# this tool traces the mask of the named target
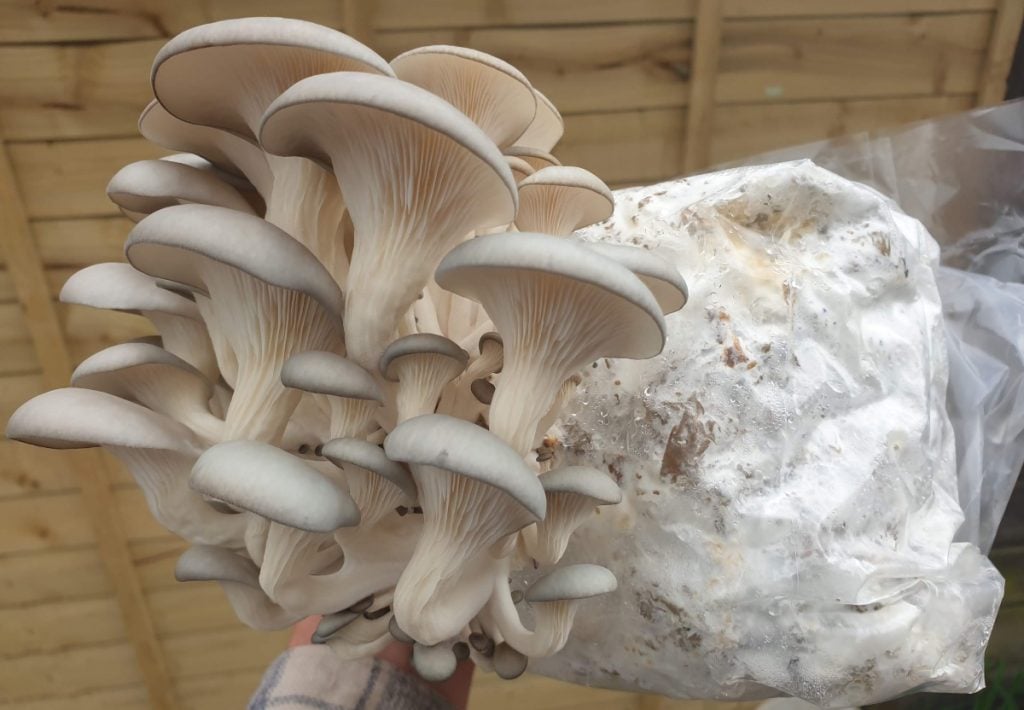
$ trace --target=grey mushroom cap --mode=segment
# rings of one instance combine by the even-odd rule
[[[490,381],[484,378],[479,378],[471,381],[470,389],[472,394],[481,404],[490,405],[493,399],[496,388]]]
[[[494,331],[489,331],[480,336],[478,344],[478,348],[481,353],[483,352],[487,343],[495,343],[500,346],[503,346],[503,340],[500,334]]]
[[[604,567],[592,564],[575,564],[557,568],[532,584],[526,592],[525,599],[531,603],[541,603],[584,599],[615,591],[617,587],[617,581],[613,573]]]
[[[455,672],[457,665],[457,659],[452,649],[446,645],[425,646],[416,642],[413,647],[412,663],[419,676],[429,682],[441,682],[451,677]]]
[[[190,204],[165,208],[146,217],[132,228],[125,246],[126,257],[133,267],[156,278],[163,278],[205,292],[207,288],[198,277],[197,260],[208,259],[233,267],[273,286],[306,293],[340,319],[344,310],[344,298],[332,276],[308,249],[285,232],[259,217],[220,207]]]
[[[347,462],[381,476],[401,490],[412,502],[417,499],[417,489],[411,474],[405,466],[388,458],[384,450],[379,446],[364,440],[349,438],[340,438],[329,441],[322,446],[321,455],[342,469]]]
[[[594,468],[583,466],[566,466],[549,471],[540,475],[540,481],[545,491],[549,493],[558,492],[574,494],[590,498],[599,504],[615,504],[621,501],[622,493],[618,486],[607,474]]]
[[[174,571],[175,579],[180,582],[203,581],[234,582],[259,589],[259,569],[252,561],[227,549],[210,545],[192,545],[178,558]]]
[[[198,443],[189,429],[167,417],[156,413],[142,406],[107,393],[95,390],[70,387],[44,392],[21,405],[9,418],[6,429],[7,438],[43,447],[59,449],[87,448],[101,445],[160,450],[193,454],[197,452]]]
[[[184,203],[191,203],[217,205],[247,213],[253,213],[252,207],[238,191],[211,172],[169,160],[142,160],[124,166],[110,180],[106,189],[108,197],[134,222],[146,215],[168,206]]]
[[[392,368],[396,361],[406,356],[425,354],[435,354],[447,357],[458,362],[464,367],[468,362],[469,357],[468,353],[451,340],[443,336],[429,333],[419,333],[398,338],[387,347],[381,356],[379,363],[379,369],[383,377],[391,381],[398,381],[398,376]]]
[[[265,105],[249,105],[268,101],[299,80],[313,74],[343,70],[362,70],[393,76],[393,71],[384,59],[355,39],[336,30],[303,20],[275,17],[250,17],[218,21],[190,28],[172,38],[158,51],[153,64],[151,78],[154,95],[173,114],[186,121],[219,128],[250,138]]]
[[[682,275],[666,260],[642,248],[625,245],[587,242],[586,245],[598,253],[621,264],[636,274],[652,292],[665,314],[673,313],[684,307],[688,300],[688,287]]]
[[[529,660],[527,656],[518,651],[506,643],[501,643],[494,648],[493,662],[495,673],[503,679],[508,680],[514,679],[522,675],[525,671],[528,665]]]
[[[336,483],[300,459],[274,446],[260,442],[239,440],[217,444],[205,451],[194,464],[190,480],[191,487],[198,492],[292,528],[313,532],[330,533],[340,528],[358,525],[360,518],[359,511],[351,497]]]
[[[356,363],[340,355],[324,351],[308,351],[294,355],[284,362],[281,373],[281,379],[284,386],[309,392],[361,400],[370,400],[383,403],[384,395],[378,384],[370,373]]]
[[[148,311],[172,314],[199,321],[201,317],[195,304],[188,299],[159,287],[153,278],[135,269],[129,263],[111,262],[91,265],[74,273],[65,283],[60,293],[59,300],[64,303],[135,313]]]
[[[148,365],[158,365],[177,369],[194,377],[206,387],[211,397],[214,385],[197,369],[179,357],[154,344],[143,342],[126,342],[109,347],[95,353],[82,362],[71,375],[71,385],[93,389],[90,383],[94,378],[134,367]]]
[[[389,622],[389,632],[394,639],[400,643],[409,644],[414,643],[414,639],[404,632],[397,623],[397,620],[393,615]]]
[[[314,644],[323,643],[330,637],[356,620],[361,617],[360,613],[347,610],[323,616],[314,633],[311,640]]]
[[[505,493],[518,502],[539,521],[546,515],[546,498],[539,480],[520,455],[497,436],[469,421],[438,414],[425,414],[402,422],[387,436],[384,446],[386,455],[392,460],[432,466],[485,483]]]
[[[504,275],[512,276],[522,273],[550,274],[570,278],[616,295],[629,303],[633,312],[618,330],[605,351],[605,356],[644,359],[657,355],[663,348],[666,331],[665,321],[660,307],[647,287],[627,268],[595,252],[580,242],[555,236],[524,232],[480,236],[461,244],[448,253],[435,272],[435,279],[442,288],[475,300],[481,284],[492,286]]]

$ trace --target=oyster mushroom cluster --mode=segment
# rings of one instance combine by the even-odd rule
[[[549,155],[564,129],[558,111],[513,66],[481,52],[449,46],[421,47],[388,62],[345,34],[303,21],[254,17],[195,27],[170,40],[157,55],[151,72],[155,98],[139,119],[142,135],[179,155],[133,163],[113,176],[107,194],[135,224],[125,244],[127,262],[93,265],[72,276],[60,296],[67,303],[138,313],[150,319],[160,336],[108,347],[81,363],[68,387],[40,395],[19,408],[8,423],[8,437],[51,448],[105,447],[131,471],[158,522],[192,544],[176,564],[178,579],[219,581],[241,621],[260,630],[284,627],[308,615],[324,615],[314,638],[347,659],[372,654],[394,640],[414,644],[414,666],[428,680],[445,679],[465,656],[509,679],[523,673],[529,658],[555,654],[565,645],[581,602],[616,589],[616,577],[598,564],[557,565],[575,529],[621,496],[608,474],[588,467],[552,468],[545,434],[579,380],[578,372],[601,358],[650,358],[662,351],[665,314],[686,304],[686,285],[676,271],[642,248],[582,244],[570,234],[612,214],[612,193],[597,177]],[[524,590],[510,588],[515,572],[537,569],[540,576]]]

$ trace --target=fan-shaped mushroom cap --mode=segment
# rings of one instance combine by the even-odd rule
[[[346,464],[361,468],[382,478],[402,493],[411,501],[415,501],[417,494],[415,483],[409,471],[402,465],[388,458],[381,447],[363,440],[349,438],[332,440],[323,445],[322,455],[340,468],[347,470]]]
[[[258,579],[259,573],[258,567],[251,561],[226,549],[207,545],[193,545],[180,556],[175,567],[175,577],[178,582],[213,581],[220,583],[236,614],[241,621],[252,628],[266,630],[284,628],[296,622],[300,617],[276,606],[261,590]]]
[[[194,490],[289,527],[310,532],[332,532],[338,528],[358,525],[360,517],[357,507],[348,494],[334,482],[301,460],[276,447],[256,441],[231,441],[215,445],[204,452],[193,467],[190,483]]]
[[[189,427],[207,439],[217,439],[223,423],[210,413],[208,403],[213,395],[213,384],[194,367],[161,347],[143,342],[130,342],[112,346],[96,353],[81,363],[71,375],[71,385],[101,391],[139,403],[152,410],[164,414]]]
[[[590,172],[578,167],[552,166],[538,170],[519,182],[520,207],[515,220],[516,226],[523,231],[562,235],[567,235],[578,229],[604,220],[611,216],[614,208],[614,199],[610,189],[598,178]]]
[[[417,483],[424,520],[423,532],[395,590],[394,607],[400,628],[422,644],[433,645],[455,636],[483,606],[492,590],[495,559],[490,552],[503,538],[544,517],[546,503],[539,481],[520,456],[497,437],[470,422],[442,415],[427,414],[401,423],[385,439],[385,451],[389,459],[409,463]]]
[[[531,124],[535,116],[537,100],[527,78],[513,66],[498,58],[474,49],[445,45],[434,45],[413,49],[398,56],[390,63],[397,77],[428,90],[446,100],[468,116],[500,147],[510,146]]]
[[[256,144],[235,134],[208,126],[194,124],[182,120],[173,115],[157,101],[153,100],[146,107],[140,116],[138,127],[141,134],[149,141],[168,149],[188,152],[200,156],[227,173],[244,177],[266,199],[271,193],[273,178],[266,156]]]
[[[563,381],[597,357],[651,358],[662,350],[666,328],[660,307],[644,284],[626,268],[590,250],[585,244],[552,236],[527,233],[511,233],[478,237],[451,250],[434,274],[438,285],[482,304],[504,341],[503,368],[491,406],[490,429],[524,455],[532,446],[538,424],[551,405]]]
[[[553,155],[546,151],[521,145],[507,147],[503,152],[508,157],[520,159],[525,162],[535,171],[551,166],[560,166],[562,163]]]
[[[512,221],[517,203],[515,183],[504,158],[482,130],[456,108],[426,90],[398,80],[366,74],[338,73],[309,77],[289,88],[267,109],[260,135],[265,150],[280,155],[300,155],[333,166],[354,226],[354,245],[346,281],[346,342],[349,356],[365,367],[373,367],[403,318],[428,282],[431,271],[448,249],[473,231]]]
[[[309,351],[294,355],[286,361],[281,374],[283,383],[287,386],[309,392],[353,399],[370,400],[380,403],[384,402],[384,396],[379,386],[370,373],[355,363],[335,353],[320,351]]]
[[[540,92],[534,89],[537,102],[537,109],[535,117],[528,128],[516,141],[516,147],[526,147],[548,152],[554,147],[562,136],[564,131],[564,122],[560,113],[551,101]]]
[[[380,358],[379,369],[385,379],[399,382],[396,404],[398,421],[433,412],[444,387],[464,371],[469,358],[468,353],[447,338],[436,334],[420,333],[399,338],[389,345]]]
[[[592,564],[576,564],[557,568],[532,584],[526,592],[525,599],[532,604],[579,600],[611,592],[617,590],[617,580],[609,570],[601,566]]]
[[[72,274],[61,289],[59,300],[64,303],[135,313],[155,312],[166,313],[199,321],[201,317],[195,303],[177,294],[157,286],[153,278],[124,263],[112,262],[91,265]]]
[[[220,179],[213,173],[175,162],[163,160],[144,160],[128,164],[116,173],[107,185],[107,195],[131,221],[138,221],[146,215],[171,205],[189,203],[216,205],[252,214],[253,210],[245,198],[233,187]]]
[[[642,248],[625,245],[588,242],[588,247],[630,269],[650,290],[666,315],[682,309],[688,301],[688,287],[681,274],[665,259],[660,258],[655,254]]]
[[[386,75],[394,75],[386,61],[366,46],[339,31],[301,20],[271,17],[254,17],[219,21],[190,28],[169,40],[155,56],[152,72],[152,83],[155,96],[170,113],[188,122],[219,128],[255,140],[259,122],[266,107],[285,89],[301,79],[316,74],[338,71],[368,71]]]

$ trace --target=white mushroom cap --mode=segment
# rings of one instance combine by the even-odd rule
[[[323,445],[322,455],[344,471],[349,492],[362,514],[363,525],[368,527],[400,505],[413,505],[417,497],[416,485],[409,471],[401,464],[389,459],[381,447],[363,440],[349,438],[332,440]]]
[[[491,407],[489,423],[492,431],[525,455],[531,448],[539,424],[566,378],[599,357],[649,358],[662,351],[666,328],[660,307],[644,284],[629,270],[574,241],[530,232],[480,236],[453,249],[440,265],[434,277],[442,287],[481,303],[504,340],[504,364]]]
[[[501,59],[474,49],[445,45],[434,45],[413,49],[398,56],[390,63],[397,77],[428,90],[444,99],[471,118],[500,148],[512,145],[533,122],[537,108],[537,100],[527,78],[517,69]]]
[[[433,645],[455,636],[484,605],[491,592],[495,561],[491,551],[507,536],[544,517],[546,503],[539,481],[520,455],[491,433],[467,421],[442,415],[427,414],[401,423],[385,439],[385,451],[389,459],[409,463],[416,481],[424,520],[423,532],[395,590],[394,607],[399,626],[420,644]]]
[[[416,643],[413,647],[412,664],[419,676],[428,682],[443,682],[453,675],[457,666],[457,659],[450,645],[442,644],[431,646]]]
[[[510,156],[506,156],[506,160],[517,184],[525,178],[534,173],[535,169],[527,162],[520,158]]]
[[[551,101],[540,92],[534,89],[537,102],[537,110],[534,119],[526,130],[516,141],[516,147],[524,147],[538,149],[542,151],[550,151],[557,143],[564,133],[564,122],[560,113]]]
[[[185,151],[200,156],[227,173],[244,177],[265,199],[271,195],[273,176],[265,155],[259,146],[249,140],[223,130],[184,121],[171,114],[158,101],[153,100],[146,107],[140,116],[138,127],[141,134],[151,142],[171,150]]]
[[[361,613],[349,610],[345,610],[332,614],[323,616],[314,633],[311,640],[315,644],[322,644],[333,635],[358,619],[362,617]]]
[[[611,216],[614,208],[614,199],[611,191],[604,182],[588,171],[578,167],[554,166],[540,169],[519,182],[520,207],[514,224],[522,231],[562,235],[567,235],[578,229],[604,220]]]
[[[588,247],[630,269],[650,290],[666,315],[682,309],[688,301],[688,287],[681,274],[672,266],[669,260],[661,258],[656,254],[641,248],[627,245],[587,242]]]
[[[535,171],[551,166],[560,166],[562,163],[553,155],[546,151],[521,145],[507,147],[503,152],[508,157],[513,157],[524,161]]]
[[[259,570],[253,562],[226,549],[207,545],[194,545],[186,550],[179,558],[175,567],[175,577],[178,582],[213,581],[219,582],[238,618],[249,627],[262,630],[286,628],[299,620],[302,616],[287,612],[273,603],[260,588],[258,580]]]
[[[324,396],[330,415],[328,438],[352,437],[365,435],[372,423],[374,415],[384,401],[384,395],[379,385],[370,373],[355,363],[337,354],[323,351],[310,351],[294,355],[285,362],[281,372],[281,380],[285,386]]]
[[[404,421],[420,415],[433,412],[444,387],[464,371],[469,358],[468,353],[446,337],[434,334],[420,333],[399,338],[388,346],[380,357],[379,370],[385,379],[399,382],[396,406],[398,421]]]
[[[502,155],[478,126],[451,105],[427,91],[406,82],[367,74],[339,73],[309,77],[289,88],[267,109],[260,135],[265,150],[280,155],[300,155],[333,166],[355,228],[353,251],[346,280],[346,342],[349,356],[365,367],[373,367],[445,252],[473,231],[510,223],[517,205],[515,183]]]
[[[233,187],[210,172],[168,160],[144,160],[128,164],[116,173],[107,185],[107,195],[131,221],[138,221],[146,215],[171,205],[191,203],[216,205],[252,214],[253,210],[247,200]]]
[[[346,492],[334,482],[301,460],[276,447],[256,441],[229,441],[211,447],[200,456],[193,468],[190,481],[192,488],[206,495],[291,528],[312,532],[332,532],[338,528],[358,525],[360,518],[358,508]]]
[[[259,122],[266,107],[285,89],[301,79],[316,74],[337,71],[366,71],[393,76],[386,61],[363,44],[338,31],[306,21],[273,17],[254,17],[219,21],[190,28],[169,40],[156,55],[152,70],[153,93],[169,112],[188,122],[222,129],[255,140]]]
[[[558,568],[554,570],[532,584],[528,589],[525,596],[526,601],[536,604],[580,600],[612,592],[617,589],[617,581],[614,575],[604,567],[592,564],[576,564]]]
[[[213,385],[205,376],[187,362],[158,346],[141,342],[130,342],[109,347],[90,356],[77,367],[71,377],[71,385],[101,391],[139,403],[152,410],[164,414],[185,425],[207,440],[217,440],[224,423],[210,413],[208,404],[213,395]]]

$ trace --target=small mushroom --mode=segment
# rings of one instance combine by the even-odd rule
[[[370,619],[365,616],[360,616],[331,635],[323,641],[340,660],[351,660],[371,656],[381,651],[394,641],[389,631],[389,626],[392,618],[391,614],[386,613],[376,618]]]
[[[372,375],[354,362],[334,353],[322,351],[309,351],[294,355],[284,362],[281,372],[281,381],[286,386],[321,396],[326,401],[330,416],[330,438],[365,436],[372,425],[374,415],[384,401],[384,394]]]
[[[223,548],[206,545],[192,545],[180,556],[175,567],[175,579],[180,582],[215,581],[220,585],[240,621],[252,628],[262,630],[274,630],[288,627],[300,620],[302,615],[288,612],[273,603],[261,589],[258,580],[260,569],[250,560]]]
[[[490,405],[494,395],[495,387],[489,380],[481,378],[473,381],[470,387],[471,391],[474,396],[481,404]]]
[[[165,160],[144,160],[129,164],[117,172],[107,185],[107,195],[129,219],[136,222],[152,212],[172,205],[190,203],[216,205],[252,214],[253,208],[241,193],[212,173],[187,165]]]
[[[557,653],[567,642],[579,604],[586,599],[617,590],[616,577],[607,568],[591,564],[575,564],[553,570],[530,586],[525,596],[533,608],[535,631],[529,631],[523,626],[511,597],[507,582],[499,579],[487,610],[508,645],[528,657],[544,657]],[[497,670],[501,649],[500,645],[495,653],[495,666]]]
[[[528,664],[528,657],[511,646],[507,643],[501,643],[494,648],[493,663],[495,672],[501,679],[510,680],[520,677],[525,671]]]
[[[648,250],[633,246],[601,243],[588,241],[587,246],[600,254],[621,264],[634,273],[650,290],[666,315],[678,311],[686,305],[688,298],[688,288],[685,281],[668,259],[661,258]]]
[[[400,643],[409,644],[414,643],[414,639],[404,632],[399,626],[396,618],[392,616],[389,623],[389,631],[393,638]]]
[[[440,335],[421,333],[399,338],[387,347],[380,358],[379,369],[385,379],[398,383],[396,400],[397,420],[401,422],[420,415],[434,412],[436,405],[444,387],[464,371],[469,358],[468,354],[452,341]]]
[[[506,156],[506,160],[512,173],[513,177],[518,185],[521,181],[535,172],[535,169],[526,161],[521,158],[512,156]]]
[[[502,152],[508,157],[518,159],[525,162],[535,171],[551,166],[560,166],[561,162],[554,156],[548,152],[535,148],[520,145],[507,148]]]
[[[552,236],[526,232],[480,236],[453,249],[440,264],[434,276],[440,286],[482,303],[504,341],[502,373],[492,400],[488,422],[491,431],[525,457],[532,447],[540,421],[549,410],[563,382],[582,367],[600,357],[649,358],[660,352],[665,342],[665,324],[661,310],[648,288],[628,269],[574,241]]]
[[[413,647],[412,663],[419,676],[428,682],[443,682],[452,676],[456,669],[458,661],[450,645],[440,644],[431,646],[415,643]]]
[[[574,531],[590,517],[597,506],[617,504],[622,498],[621,490],[608,475],[596,469],[583,466],[568,466],[541,473],[540,480],[547,497],[547,516],[536,526],[536,542],[527,546],[530,553],[541,565],[554,565],[560,560]]]
[[[505,537],[544,517],[545,502],[539,480],[518,453],[492,434],[470,422],[443,415],[427,414],[400,423],[387,437],[384,448],[389,459],[409,463],[418,487],[424,527],[411,557],[395,588],[394,612],[402,629],[422,644],[433,645],[456,636],[479,611],[490,594],[496,560],[490,553]]]
[[[537,100],[535,117],[528,128],[516,141],[515,147],[531,148],[547,152],[551,151],[563,135],[564,129],[564,122],[560,113],[551,101],[540,92],[534,89],[534,93]]]
[[[588,171],[577,167],[553,166],[540,169],[518,183],[520,204],[514,224],[521,231],[560,235],[567,235],[581,228],[604,220],[611,216],[614,208],[614,199],[611,191],[604,182]]]
[[[369,527],[403,503],[410,505],[415,502],[417,494],[415,483],[407,469],[401,464],[390,460],[381,447],[363,440],[349,438],[332,440],[323,445],[322,455],[344,471],[349,492],[362,514],[362,526]]]
[[[317,644],[325,643],[329,638],[340,630],[352,623],[361,617],[361,613],[350,610],[346,610],[332,614],[323,616],[311,638],[312,643]]]

